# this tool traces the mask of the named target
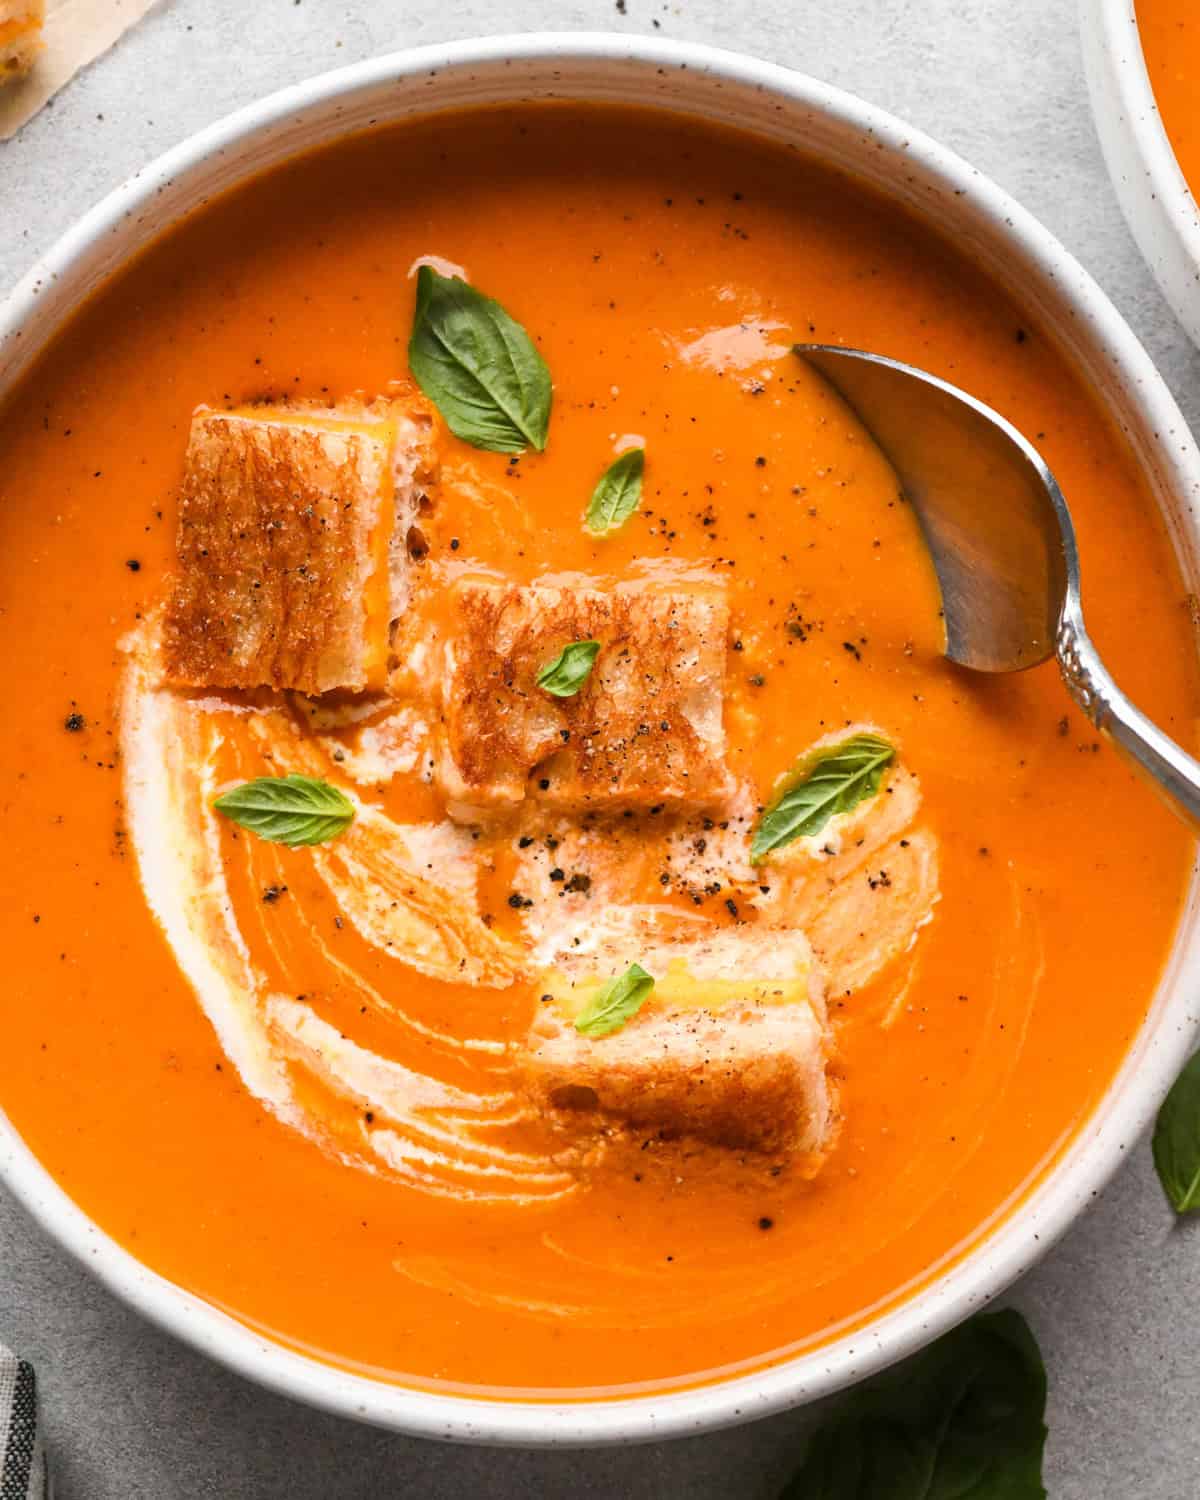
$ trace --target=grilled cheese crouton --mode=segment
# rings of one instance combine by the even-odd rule
[[[827,1034],[822,982],[801,932],[758,934],[753,927],[719,927],[671,908],[621,908],[583,926],[560,950],[538,984],[539,1012],[524,1044],[520,1063],[526,1091],[559,1128],[578,1135],[622,1128],[696,1138],[723,1147],[761,1152],[815,1171],[832,1132],[832,1109],[826,1073]],[[634,960],[656,977],[656,986],[635,1016],[611,1036],[587,1036],[577,1030],[574,1022],[601,984],[623,972]]]
[[[339,689],[361,691],[386,687],[391,622],[405,609],[411,584],[406,537],[435,472],[430,408],[416,395],[399,393],[370,402],[355,398],[334,407],[297,403],[219,411],[201,406],[193,415],[177,534],[178,569],[164,619],[164,663],[169,680],[186,687],[240,689],[267,687],[316,695]]]
[[[708,586],[625,583],[608,592],[592,587],[543,584],[521,587],[486,579],[464,579],[451,592],[442,671],[443,703],[436,777],[453,815],[471,817],[478,811],[516,806],[529,797],[556,811],[620,810],[664,803],[708,805],[726,796],[732,784],[724,763],[723,686],[728,610],[721,592]],[[573,697],[555,697],[538,686],[538,674],[569,642],[596,639],[601,647],[587,680]]]
[[[32,67],[43,46],[42,35],[45,13],[44,0],[0,0],[0,85],[23,78]]]

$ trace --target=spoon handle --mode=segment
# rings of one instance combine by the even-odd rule
[[[1069,692],[1096,728],[1108,735],[1140,769],[1147,773],[1168,805],[1196,831],[1200,834],[1200,761],[1192,757],[1148,719],[1120,689],[1104,665],[1080,619],[1065,617],[1060,625],[1057,644],[1058,661]]]

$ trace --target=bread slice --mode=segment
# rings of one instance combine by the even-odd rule
[[[721,927],[670,908],[629,907],[613,910],[569,936],[538,984],[539,1010],[521,1052],[520,1067],[526,1093],[559,1128],[574,1135],[626,1131],[699,1139],[721,1147],[759,1152],[815,1170],[832,1134],[833,1113],[826,1071],[828,1040],[821,978],[801,932],[759,932],[751,925]],[[587,1036],[574,1023],[599,986],[636,962],[656,977],[656,986],[637,1014],[620,1030],[608,1036]]]
[[[382,689],[386,684],[391,624],[406,608],[413,565],[405,539],[435,478],[432,414],[423,399],[406,390],[369,402],[354,397],[333,407],[301,402],[222,410],[200,407],[193,416],[180,504],[177,541],[178,566],[164,621],[164,663],[169,680],[193,688],[294,690],[304,694]]]
[[[43,46],[42,31],[45,15],[44,0],[0,0],[0,86],[24,77],[30,70]]]
[[[704,806],[716,803],[730,791],[722,716],[728,609],[721,590],[705,585],[625,583],[608,592],[592,586],[541,583],[525,588],[481,577],[461,580],[450,594],[440,679],[443,695],[437,781],[454,816],[467,818],[533,800],[557,812],[611,811],[667,804]],[[602,646],[583,688],[572,697],[554,697],[537,685],[538,673],[569,643],[589,638]]]

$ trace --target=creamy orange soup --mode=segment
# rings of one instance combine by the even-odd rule
[[[1194,193],[1200,188],[1200,15],[1188,0],[1137,0],[1136,11],[1146,64],[1164,125],[1181,168]]]
[[[1052,665],[1013,678],[976,678],[944,661],[936,585],[912,514],[864,433],[789,350],[797,338],[874,348],[930,368],[992,403],[1038,442],[1076,510],[1091,627],[1119,679],[1155,719],[1190,744],[1199,697],[1189,604],[1167,539],[1129,454],[1047,336],[955,251],[854,185],[751,141],[654,116],[550,106],[449,118],[370,136],[296,162],[205,209],[158,243],[88,304],[0,413],[0,641],[11,688],[0,743],[6,797],[0,890],[8,961],[0,1102],[40,1159],[96,1222],[155,1270],[289,1345],[393,1380],[492,1391],[669,1386],[814,1347],[897,1300],[965,1250],[1015,1202],[1097,1104],[1142,1020],[1173,936],[1192,853],[1190,838],[1071,706]],[[175,527],[193,412],[383,395],[405,375],[416,263],[429,256],[496,298],[535,338],[555,382],[548,447],[513,460],[433,430],[441,479],[420,524],[404,701],[366,709],[164,685],[155,651],[163,603],[179,575]],[[465,580],[719,599],[717,722],[724,791],[588,823],[539,805],[537,781],[512,817],[456,815],[425,754],[460,703],[420,720],[449,659],[428,649]],[[558,1108],[529,1085],[530,1027],[607,976],[576,954],[613,929],[659,983],[642,1016],[594,1043],[560,1027],[594,1079],[623,1056],[635,1101],[678,1082],[635,1054],[664,1006],[729,1032],[728,998],[771,1018],[808,1016],[809,1088],[828,1106],[804,1140],[769,1141],[772,1105],[747,1074],[745,1113],[701,1129],[688,1096],[674,1129]],[[884,787],[813,840],[747,868],[748,839],[778,780],[807,748],[866,725],[897,748]],[[220,789],[263,773],[307,772],[345,789],[359,811],[342,839],[297,850],[258,840],[210,808]],[[597,539],[580,522],[600,470],[634,442],[647,450],[642,505],[621,530]],[[643,918],[680,932],[685,964],[643,947]]]

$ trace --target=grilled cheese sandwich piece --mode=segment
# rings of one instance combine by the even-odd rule
[[[24,77],[31,69],[43,46],[42,35],[45,13],[44,0],[0,0],[0,86]]]
[[[407,606],[412,581],[407,536],[436,475],[431,410],[419,396],[400,390],[370,403],[355,397],[334,407],[302,402],[220,411],[201,406],[193,416],[179,513],[176,576],[164,619],[164,659],[167,679],[185,687],[239,689],[266,687],[316,695],[340,689],[359,692],[386,688],[391,625]]]
[[[557,1127],[574,1136],[628,1131],[699,1139],[721,1147],[763,1153],[815,1172],[833,1132],[833,1111],[826,1073],[828,1037],[821,977],[802,933],[757,932],[753,926],[719,927],[670,908],[633,907],[580,926],[538,982],[539,1012],[523,1046],[521,1065],[526,1091]],[[574,1022],[602,983],[620,974],[635,960],[656,977],[656,986],[635,1016],[615,1034],[597,1037],[580,1034]]]
[[[512,808],[528,798],[555,812],[616,811],[664,804],[710,806],[729,794],[732,783],[724,762],[723,689],[729,609],[719,589],[702,585],[625,583],[612,590],[541,583],[524,588],[484,578],[467,578],[457,583],[448,600],[449,621],[443,646],[441,733],[435,775],[453,816],[469,819],[482,811]],[[554,697],[536,684],[539,673],[567,644],[579,640],[597,640],[601,648],[586,682],[573,697]]]

